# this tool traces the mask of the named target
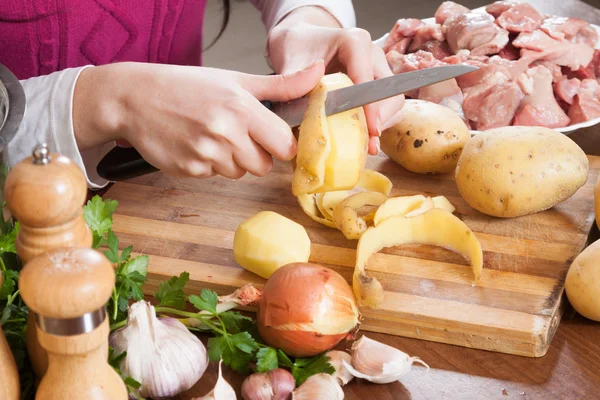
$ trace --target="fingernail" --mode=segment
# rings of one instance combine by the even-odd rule
[[[379,154],[380,150],[380,141],[379,137],[376,137],[374,141],[375,141],[376,148],[377,152],[376,155]]]

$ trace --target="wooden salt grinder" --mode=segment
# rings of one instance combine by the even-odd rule
[[[20,397],[20,386],[18,370],[12,353],[5,338],[1,326],[0,328],[0,399],[5,400],[18,400]],[[0,275],[0,287],[2,284],[2,275]]]
[[[109,320],[106,310],[106,304],[110,298],[115,284],[115,273],[112,265],[104,255],[90,248],[82,247],[65,247],[44,253],[31,260],[22,270],[19,285],[22,298],[29,308],[35,312],[37,336],[41,345],[48,353],[48,368],[40,383],[35,400],[79,400],[83,399],[106,400],[127,400],[128,396],[126,388],[121,378],[109,364],[107,359],[109,332]]]
[[[5,184],[5,194],[8,210],[20,223],[20,229],[16,242],[16,250],[23,263],[46,251],[65,246],[81,246],[92,247],[92,234],[84,219],[82,208],[86,200],[87,186],[85,176],[79,167],[67,157],[49,152],[47,146],[43,144],[35,147],[31,156],[16,164],[7,177]],[[30,311],[27,329],[27,347],[34,372],[38,377],[42,377],[47,367],[47,356],[37,341],[33,315]]]

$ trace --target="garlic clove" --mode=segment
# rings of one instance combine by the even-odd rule
[[[253,305],[261,298],[262,291],[251,284],[247,284],[242,287],[236,290],[231,294],[223,296],[218,296],[218,301],[223,304],[231,302],[235,303],[237,305],[244,306]]]
[[[255,373],[246,378],[242,385],[241,392],[243,400],[288,400],[290,395],[295,388],[295,380],[291,373],[284,369],[279,368],[263,373]]]
[[[219,372],[217,381],[214,387],[211,392],[202,397],[191,399],[194,400],[238,400],[235,392],[231,385],[223,378],[222,373],[222,367],[221,369],[222,359],[219,362]]]
[[[410,371],[413,363],[420,363],[429,369],[428,365],[417,357],[411,357],[407,354],[395,348],[371,339],[364,335],[352,345],[352,357],[351,364],[344,360],[342,362],[346,369],[355,377],[367,380],[374,383],[385,384],[393,382],[398,380]]]
[[[353,379],[354,377],[343,364],[342,361],[345,360],[350,364],[352,359],[351,355],[345,352],[336,350],[333,350],[326,353],[325,355],[330,358],[329,363],[334,367],[335,371],[334,376],[338,381],[341,386],[345,385]]]
[[[311,376],[292,393],[291,400],[340,400],[344,399],[344,393],[336,378],[331,375],[324,373],[320,373]]]
[[[129,312],[126,326],[113,333],[110,337],[110,344],[114,349],[115,354],[127,353],[120,366],[122,374],[126,377],[130,377],[141,383],[141,387],[137,390],[138,395],[144,398],[167,398],[172,397],[191,388],[203,375],[208,365],[208,355],[205,347],[198,337],[193,334],[179,321],[173,318],[157,318],[154,307],[148,302],[141,300],[129,306]]]

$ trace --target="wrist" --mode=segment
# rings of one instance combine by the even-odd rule
[[[78,147],[81,151],[122,138],[125,131],[125,107],[123,107],[125,97],[122,83],[120,83],[121,76],[119,72],[122,64],[112,64],[85,69],[78,77],[73,95],[73,103],[72,107],[74,135]]]

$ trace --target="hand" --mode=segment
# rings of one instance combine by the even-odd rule
[[[257,76],[230,71],[209,68],[135,63],[120,63],[87,69],[80,75],[75,89],[73,109],[75,136],[80,150],[121,138],[133,145],[150,164],[174,176],[209,177],[216,173],[232,179],[240,178],[247,172],[262,177],[272,168],[272,155],[281,160],[291,160],[296,154],[297,144],[289,126],[259,102],[259,100],[288,101],[303,96],[316,86],[324,73],[324,62],[319,62],[301,71],[286,75]]]
[[[302,7],[292,12],[269,32],[268,45],[271,63],[276,73],[290,73],[301,70],[316,60],[323,59],[326,65],[326,73],[344,72],[357,84],[393,75],[388,65],[383,50],[374,44],[368,31],[355,28],[341,29],[336,19],[323,9],[318,7]],[[364,106],[370,138],[369,145],[369,154],[376,155],[379,150],[379,137],[382,131],[396,124],[400,119],[400,110],[404,103],[404,96],[400,95],[382,101]]]

